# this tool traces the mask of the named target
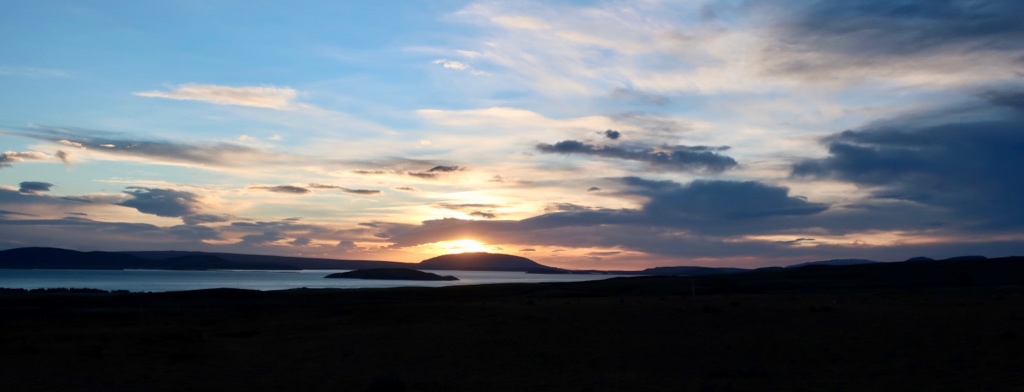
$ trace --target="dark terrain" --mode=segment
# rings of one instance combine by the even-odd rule
[[[250,291],[226,289],[150,294],[63,290],[0,290],[0,348],[3,391],[221,391],[226,390],[407,391],[1024,391],[1024,259],[1005,259],[937,261],[766,269],[747,273],[691,277],[651,276],[576,283],[522,284],[397,289]]]

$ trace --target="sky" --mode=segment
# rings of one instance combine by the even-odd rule
[[[551,266],[582,269],[636,269],[674,265],[756,267],[844,257],[892,261],[918,256],[1024,255],[1024,22],[1024,3],[1015,0],[795,1],[770,0],[686,1],[153,1],[39,1],[8,3],[0,17],[0,220],[0,249],[46,246],[80,250],[188,250],[414,262],[445,253],[484,251],[520,255]]]

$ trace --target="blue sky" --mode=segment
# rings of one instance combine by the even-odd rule
[[[7,7],[0,20],[0,207],[0,248],[51,246],[83,250],[179,249],[415,262],[442,253],[479,250],[517,254],[560,267],[634,269],[664,265],[766,266],[841,257],[895,260],[918,256],[1024,254],[1024,177],[1024,21],[1024,6],[1014,1],[901,1],[801,2],[761,1],[505,2],[435,1],[375,2],[25,2]]]

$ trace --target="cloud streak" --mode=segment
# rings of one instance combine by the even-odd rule
[[[15,151],[7,151],[0,154],[0,168],[7,168],[11,167],[11,163],[18,162],[23,162],[26,160],[39,160],[46,159],[49,157],[42,152],[32,151],[19,152]]]
[[[76,147],[96,153],[156,160],[164,162],[209,165],[225,167],[243,167],[258,163],[263,164],[279,163],[291,159],[269,152],[242,145],[227,143],[190,143],[129,138],[122,134],[118,133],[77,128],[64,128],[41,126],[34,126],[11,132],[17,135]],[[6,159],[44,159],[47,155],[36,152],[28,152],[13,156]],[[71,162],[71,153],[61,151],[57,156],[66,163]],[[0,157],[0,164],[6,158]]]
[[[538,143],[534,148],[542,153],[572,155],[576,154],[643,162],[654,168],[678,171],[703,171],[713,173],[719,173],[739,165],[733,158],[715,153],[729,148],[726,147],[688,146],[679,145],[675,146],[660,146],[649,148],[631,148],[616,146],[590,144],[574,140],[564,140],[553,144]]]
[[[217,85],[188,83],[180,85],[169,91],[154,90],[150,91],[135,92],[134,95],[143,97],[198,101],[224,105],[231,105],[255,107],[281,110],[290,108],[298,94],[297,90],[287,87],[265,86],[250,86],[236,87]]]

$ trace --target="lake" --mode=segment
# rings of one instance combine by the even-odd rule
[[[348,270],[257,271],[182,271],[160,270],[44,270],[0,269],[0,288],[34,289],[41,288],[88,288],[106,290],[126,290],[134,292],[158,292],[221,288],[230,288],[260,290],[277,290],[301,288],[377,288],[418,286],[423,287],[510,283],[569,282],[608,279],[619,275],[563,274],[530,274],[518,272],[466,271],[426,271],[442,275],[453,275],[460,281],[398,281],[343,279],[324,279],[329,274]]]

